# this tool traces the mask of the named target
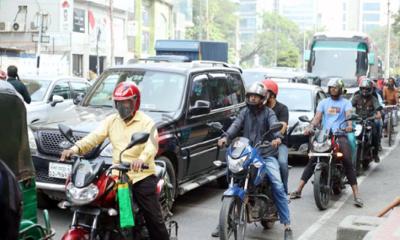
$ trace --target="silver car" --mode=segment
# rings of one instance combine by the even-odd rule
[[[31,104],[26,104],[27,114],[27,123],[29,124],[53,122],[65,118],[65,114],[67,114],[74,109],[74,105],[73,100],[79,96],[79,95],[85,95],[91,84],[84,78],[70,77],[59,77],[27,76],[25,77],[21,77],[22,82],[25,84],[31,96]]]

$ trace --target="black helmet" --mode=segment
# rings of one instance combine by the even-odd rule
[[[10,77],[14,78],[18,77],[18,70],[16,66],[12,65],[10,65],[9,67],[8,65],[7,71],[7,75]]]
[[[372,95],[374,87],[374,83],[368,78],[366,78],[362,80],[359,86],[360,92],[362,96],[366,97]]]
[[[327,85],[328,89],[328,93],[330,93],[330,88],[333,87],[337,88],[339,92],[339,96],[340,95],[343,93],[344,87],[344,83],[342,79],[338,77],[334,77],[336,78],[330,78],[330,80],[329,80]]]

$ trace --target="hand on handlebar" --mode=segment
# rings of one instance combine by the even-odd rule
[[[314,129],[310,126],[309,125],[306,129],[305,127],[304,134],[304,135],[309,136],[307,135],[312,135],[314,133]]]
[[[63,151],[59,160],[62,161],[64,161],[70,159],[72,155],[76,154],[75,153],[72,149],[67,149],[63,150]]]
[[[218,144],[219,147],[222,147],[227,144],[227,139],[228,138],[224,137],[220,139],[219,139],[217,144]]]
[[[135,160],[131,163],[131,168],[134,172],[138,172],[138,171],[142,170],[142,166],[144,165],[144,161],[143,161],[139,159]]]
[[[348,126],[345,128],[345,132],[349,132],[348,133],[353,131],[353,127],[352,126]]]
[[[281,143],[281,139],[279,138],[277,138],[271,141],[271,143],[272,147],[277,148],[278,148],[278,147]]]

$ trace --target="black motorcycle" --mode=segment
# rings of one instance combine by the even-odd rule
[[[355,121],[356,123],[355,130],[356,128],[355,135],[357,139],[357,156],[355,165],[356,167],[357,175],[361,175],[362,171],[368,169],[370,163],[374,157],[373,153],[374,151],[374,147],[372,143],[372,137],[373,137],[372,133],[374,126],[374,122],[375,118],[374,113],[371,117],[363,118],[359,118]]]

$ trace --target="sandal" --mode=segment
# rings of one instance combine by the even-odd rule
[[[290,193],[290,199],[296,199],[301,198],[301,193],[297,191],[293,191],[295,192]]]
[[[357,197],[358,198],[354,198],[354,205],[360,208],[362,208],[364,204],[363,203],[362,199]]]

